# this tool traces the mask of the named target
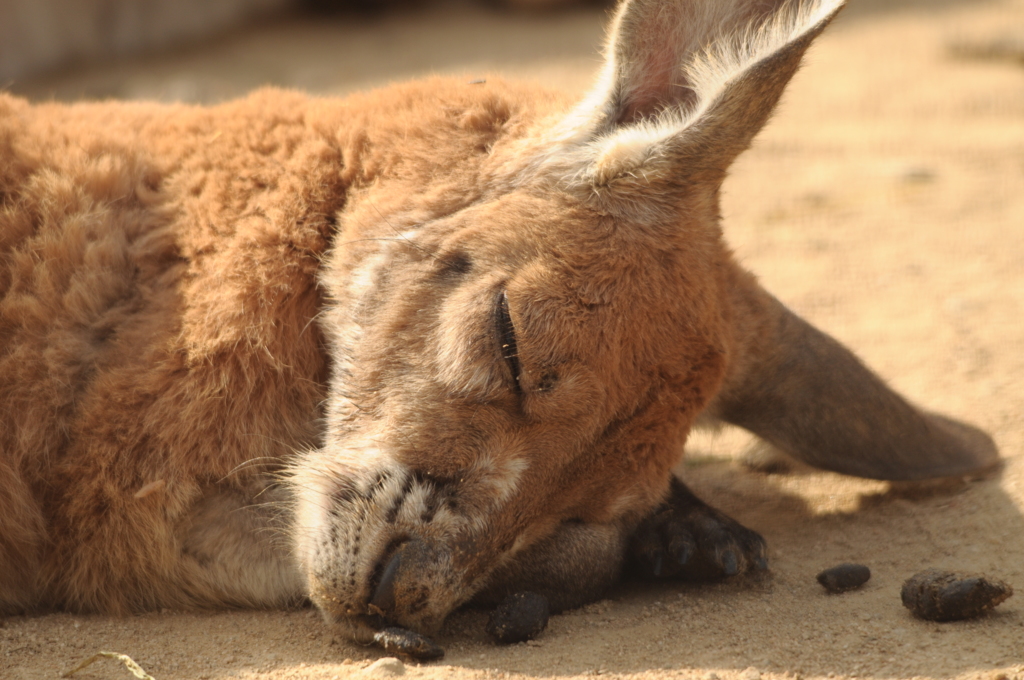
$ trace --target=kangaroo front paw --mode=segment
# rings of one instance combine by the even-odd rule
[[[763,571],[767,569],[766,544],[761,536],[699,500],[679,480],[673,479],[670,497],[663,505],[637,527],[630,543],[630,560],[635,571],[642,576],[658,578],[675,578],[697,581],[715,580],[749,571]]]

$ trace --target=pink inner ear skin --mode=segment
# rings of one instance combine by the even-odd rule
[[[678,55],[672,50],[664,49],[646,55],[645,66],[642,71],[645,77],[627,94],[622,113],[617,122],[621,124],[635,123],[655,114],[659,109],[672,103],[675,98],[673,90],[681,89],[673,82]]]
[[[616,45],[616,58],[620,65],[620,82],[623,88],[623,99],[621,113],[616,122],[620,124],[629,124],[638,122],[657,113],[659,109],[672,104],[682,104],[685,88],[683,84],[682,60],[688,46],[685,40],[679,40],[685,33],[677,29],[685,20],[681,15],[690,14],[681,8],[671,11],[662,8],[639,17],[632,26],[624,27],[628,32],[627,38]]]
[[[662,109],[669,107],[688,108],[693,102],[694,95],[684,73],[684,68],[689,60],[721,35],[724,27],[745,27],[760,25],[776,13],[788,0],[771,0],[749,3],[726,0],[711,2],[683,0],[670,4],[638,0],[625,7],[612,37],[621,103],[615,123],[621,125],[633,124],[654,116]]]

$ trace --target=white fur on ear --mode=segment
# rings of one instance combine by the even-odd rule
[[[707,153],[709,161],[728,165],[764,123],[809,42],[841,8],[845,0],[793,0],[782,2],[766,16],[762,13],[766,3],[749,0],[629,0],[620,7],[610,33],[605,65],[594,89],[551,133],[544,165],[559,167],[569,176],[599,189],[617,178],[633,178],[642,182],[661,172],[680,171],[673,164],[687,144]],[[715,150],[716,137],[727,137],[722,154]],[[748,102],[724,102],[729,96],[748,97]],[[791,56],[776,64],[771,62],[778,55]],[[791,46],[798,46],[793,55],[784,55]]]
[[[596,144],[597,154],[591,165],[590,177],[595,186],[602,186],[619,176],[633,174],[648,164],[657,153],[661,143],[668,136],[675,134],[674,129],[648,124],[638,124],[622,130]]]
[[[683,66],[687,79],[696,94],[696,107],[687,113],[684,126],[698,119],[728,86],[734,80],[750,69],[830,20],[844,4],[846,0],[815,0],[810,2],[790,1],[761,25],[749,25],[741,32],[724,35],[709,45],[705,51],[695,53],[694,58]]]

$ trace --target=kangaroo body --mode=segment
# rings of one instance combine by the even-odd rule
[[[334,101],[269,89],[211,108],[114,103],[39,106],[0,96],[0,518],[0,613],[54,608],[119,613],[162,607],[281,606],[308,598],[355,639],[368,640],[386,624],[429,632],[462,602],[538,590],[563,609],[597,597],[631,559],[654,576],[712,578],[765,567],[762,538],[695,499],[670,472],[698,418],[723,420],[746,427],[786,453],[825,469],[881,479],[921,479],[991,468],[998,459],[990,438],[969,426],[918,410],[886,387],[848,351],[786,310],[735,263],[720,233],[717,193],[729,165],[763,125],[808,45],[838,10],[840,2],[766,3],[632,0],[622,5],[613,24],[604,73],[581,104],[533,86],[434,79]]]

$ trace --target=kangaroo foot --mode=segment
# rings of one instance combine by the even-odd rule
[[[677,479],[673,479],[670,496],[663,505],[637,527],[632,537],[629,549],[630,559],[635,573],[648,578],[676,578],[695,581],[708,581],[736,575],[748,571],[767,571],[766,543],[760,535],[704,503]]]

